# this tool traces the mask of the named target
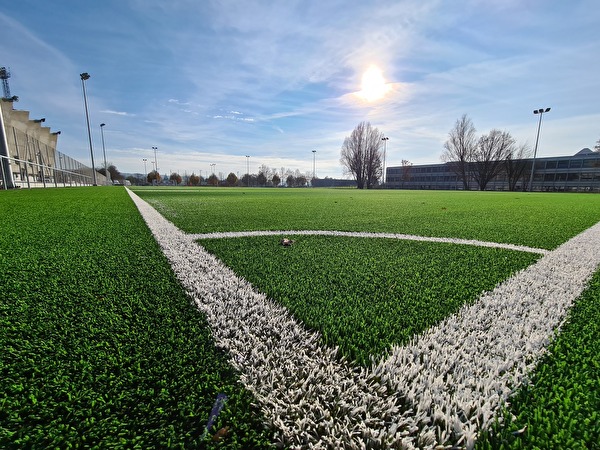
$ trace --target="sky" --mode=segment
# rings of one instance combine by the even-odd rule
[[[552,107],[543,117],[537,157],[571,155],[585,147],[593,148],[600,136],[600,3],[596,0],[303,0],[105,0],[101,2],[74,0],[5,0],[0,11],[0,65],[10,69],[10,94],[20,97],[14,108],[28,110],[32,119],[44,117],[52,131],[60,131],[58,150],[90,166],[91,162],[80,73],[91,74],[85,84],[90,118],[95,166],[102,167],[103,157],[100,123],[104,123],[106,159],[124,173],[150,172],[157,165],[161,174],[235,174],[257,173],[260,166],[295,170],[320,177],[347,178],[339,159],[343,141],[360,122],[367,121],[389,138],[386,142],[386,167],[400,165],[403,159],[416,164],[438,164],[449,132],[462,114],[468,114],[480,135],[495,129],[509,131],[519,144],[535,145],[539,117],[533,110]],[[364,78],[376,81],[364,87]]]

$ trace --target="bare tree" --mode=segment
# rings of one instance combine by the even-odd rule
[[[471,167],[473,177],[477,183],[480,190],[484,191],[489,182],[499,174],[503,167],[503,161],[513,152],[515,141],[507,130],[502,132],[494,128],[486,135],[481,136],[473,153]]]
[[[353,131],[350,136],[345,138],[341,151],[341,156],[340,161],[346,172],[353,175],[357,183],[357,187],[360,189],[373,187],[379,180],[382,174],[382,158],[380,149],[382,144],[382,140],[383,134],[377,128],[373,128],[369,122],[361,122]]]
[[[600,139],[598,139],[594,147],[594,151],[599,152],[600,154]]]
[[[409,161],[404,159],[401,162],[401,171],[402,169],[401,178],[401,186],[404,187],[404,183],[409,181],[410,179],[410,172],[413,164]]]
[[[280,184],[281,180],[278,174],[276,173],[274,173],[271,180],[274,187],[276,187]]]
[[[531,151],[527,144],[523,144],[518,146],[514,146],[512,151],[507,156],[504,162],[504,172],[507,178],[509,191],[515,191],[518,181],[523,179],[523,190],[526,190],[526,186],[528,181],[526,176],[523,176],[527,173],[527,169],[531,167],[531,162],[526,158],[529,158]]]
[[[267,177],[264,172],[259,172],[259,174],[257,176],[257,182],[259,186],[265,186],[267,181]]]
[[[473,154],[477,147],[476,130],[470,118],[465,113],[461,118],[456,121],[454,128],[450,130],[447,140],[444,145],[445,150],[440,159],[449,164],[451,169],[462,182],[465,190],[469,190],[470,172],[470,164],[473,159]]]

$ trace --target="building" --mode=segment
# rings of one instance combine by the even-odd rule
[[[13,99],[3,98],[0,103],[0,188],[62,186],[83,185],[92,184],[92,172],[90,168],[56,150],[59,132],[52,132],[49,127],[44,126],[45,119],[30,119],[28,111],[18,110],[13,109]],[[104,184],[105,177],[97,173],[97,184]]]
[[[600,153],[585,148],[572,156],[567,156],[536,158],[533,176],[532,190],[540,192],[600,192]],[[437,164],[388,167],[386,171],[386,184],[387,188],[406,189],[418,189],[464,190],[463,180],[454,172],[452,163],[441,163]],[[513,186],[512,190],[519,191],[529,190],[529,183],[533,159],[513,160],[512,164],[522,168],[519,176],[509,176],[505,166],[500,173],[488,183],[485,190],[508,191]],[[469,189],[475,190],[479,188],[471,172],[469,176]]]

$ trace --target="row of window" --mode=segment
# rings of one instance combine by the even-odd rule
[[[597,167],[599,162],[597,158],[590,158],[586,159],[581,159],[547,160],[549,161],[540,160],[536,161],[535,170],[571,169],[590,168]],[[451,169],[445,164],[439,164],[441,165],[401,167],[389,168],[387,173],[390,175],[400,175],[404,173],[412,175],[423,173],[452,173]]]

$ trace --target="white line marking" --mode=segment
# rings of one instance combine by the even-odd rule
[[[289,231],[253,231],[231,232],[200,233],[187,235],[196,240],[205,239],[232,238],[243,237],[280,235],[317,235],[368,238],[381,238],[429,242],[459,244],[506,249],[533,253],[545,255],[549,253],[549,250],[511,244],[453,238],[430,237],[414,235],[390,233],[360,232],[328,231],[324,230],[293,230]]]
[[[437,444],[454,444],[472,448],[478,430],[488,424],[509,394],[527,375],[561,323],[573,301],[580,295],[600,263],[600,222],[541,258],[534,264],[510,278],[476,302],[431,328],[407,346],[394,348],[391,357],[382,360],[369,369],[356,368],[336,357],[336,350],[321,346],[318,334],[305,329],[282,307],[269,300],[194,242],[198,235],[186,235],[133,193],[129,192],[185,289],[208,318],[216,344],[229,352],[234,366],[241,372],[241,381],[255,396],[265,417],[276,431],[275,438],[291,448],[432,448]]]

